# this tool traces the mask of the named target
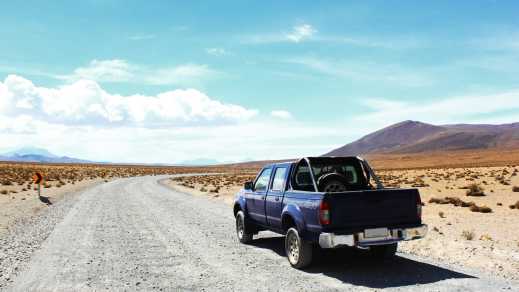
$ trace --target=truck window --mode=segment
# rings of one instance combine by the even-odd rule
[[[276,191],[283,191],[284,189],[285,184],[285,180],[287,169],[286,167],[278,167],[280,168],[276,168],[275,171],[273,180],[271,190]]]
[[[264,191],[268,188],[267,187],[270,177],[272,170],[273,169],[269,168],[263,170],[257,179],[254,186],[254,191]]]
[[[307,191],[314,192],[315,190],[313,183],[312,178],[308,164],[305,160],[302,160],[296,167],[292,181],[292,187],[294,190]]]

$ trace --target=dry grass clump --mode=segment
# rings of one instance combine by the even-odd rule
[[[456,197],[454,197],[436,198],[434,197],[429,200],[429,203],[442,204],[451,204],[458,207],[468,207],[470,211],[474,212],[487,213],[491,213],[492,209],[486,206],[478,206],[473,202],[467,202],[460,199]],[[441,214],[440,217],[442,217],[443,218]],[[439,212],[442,213],[444,212]]]
[[[471,231],[466,230],[462,232],[462,237],[463,237],[467,240],[473,240],[475,237],[475,233],[472,231]]]
[[[466,193],[467,196],[485,196],[485,194],[483,188],[477,184],[472,184],[468,186],[468,189]]]
[[[474,204],[469,207],[469,210],[473,212],[487,213],[491,213],[492,211],[492,209],[486,206],[478,206]]]
[[[455,197],[436,198],[434,197],[429,200],[429,203],[444,204],[451,204],[458,207],[469,207],[476,204],[473,202],[467,202]]]
[[[481,235],[479,239],[482,240],[489,241],[493,241],[492,237],[491,236],[487,234],[482,234],[484,235]]]

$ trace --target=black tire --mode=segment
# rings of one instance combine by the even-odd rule
[[[320,177],[317,182],[318,188],[320,191],[325,192],[342,192],[347,191],[347,189],[348,181],[346,177],[340,174],[336,173],[329,173]]]
[[[300,237],[296,228],[293,227],[288,229],[285,239],[285,251],[289,262],[293,267],[298,269],[302,269],[309,266],[312,261],[313,251],[313,247],[311,243],[304,240]]]
[[[243,212],[244,211],[239,211],[236,215],[236,230],[237,236],[239,241],[244,244],[249,243],[253,240],[253,234],[250,229],[250,227],[246,223],[245,216]]]
[[[392,244],[383,245],[375,246],[371,246],[370,249],[370,254],[374,257],[378,259],[390,259],[394,257],[396,253],[398,247],[398,243],[394,243]]]

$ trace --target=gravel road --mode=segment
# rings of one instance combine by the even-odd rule
[[[40,244],[26,244],[32,247],[24,264],[16,264],[20,269],[4,289],[10,291],[80,291],[103,290],[185,290],[230,291],[234,290],[253,291],[283,290],[287,291],[322,290],[349,290],[354,291],[385,288],[398,290],[449,291],[456,290],[471,291],[519,290],[519,284],[447,266],[402,254],[392,261],[381,263],[367,260],[361,252],[337,251],[323,253],[320,260],[306,272],[290,268],[282,249],[283,238],[273,233],[263,233],[252,245],[242,245],[237,242],[234,231],[234,221],[231,208],[223,203],[172,191],[157,181],[166,177],[155,176],[122,179],[99,185],[70,198],[68,202],[54,205],[55,211],[46,217],[60,218],[51,231]],[[8,254],[4,250],[2,263],[10,263]]]

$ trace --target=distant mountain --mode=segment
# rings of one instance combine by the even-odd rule
[[[404,121],[382,129],[367,135],[356,141],[333,150],[325,155],[336,156],[342,156],[366,154],[399,153],[413,153],[433,151],[458,150],[502,148],[519,148],[519,123],[497,125],[479,124],[465,124],[443,125],[438,126],[416,121]]]
[[[215,165],[223,163],[219,161],[214,159],[198,158],[198,159],[189,160],[181,161],[183,162],[179,163],[180,165],[193,166],[200,166]]]
[[[26,162],[54,163],[93,163],[91,161],[80,159],[64,156],[59,156],[52,153],[46,150],[47,149],[28,147],[23,147],[0,155],[0,161]]]
[[[42,148],[32,147],[23,147],[3,154],[1,155],[8,156],[15,156],[34,155],[38,155],[47,157],[52,158],[57,158],[58,156],[54,154],[53,154],[47,150]]]

